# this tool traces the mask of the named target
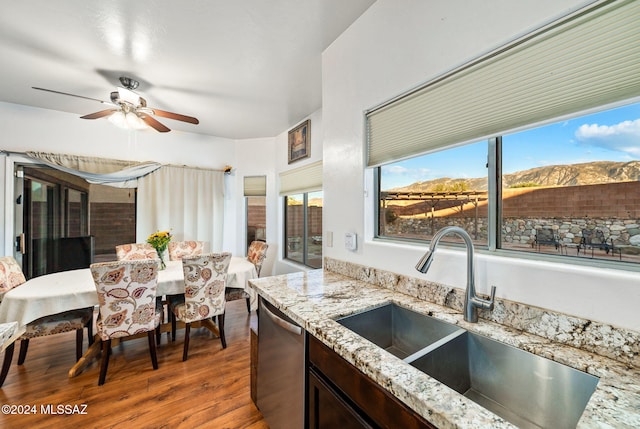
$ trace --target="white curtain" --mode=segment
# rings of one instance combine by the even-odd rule
[[[24,155],[35,161],[43,163],[52,168],[72,174],[83,178],[89,183],[106,185],[114,187],[127,188],[133,188],[137,187],[137,179],[160,168],[161,164],[156,162],[141,162],[110,159],[63,154],[59,154],[39,152],[26,152]]]
[[[176,241],[189,240],[198,240],[208,242],[208,251],[221,251],[223,244],[224,190],[224,172],[172,166],[164,166],[154,172],[138,180],[137,209],[137,242],[145,242],[150,233],[160,230],[169,230]]]

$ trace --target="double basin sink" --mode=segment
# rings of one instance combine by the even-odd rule
[[[342,325],[504,419],[522,428],[575,428],[598,382],[598,378],[564,365],[468,331],[457,326],[413,311],[395,304],[386,305],[337,320]]]

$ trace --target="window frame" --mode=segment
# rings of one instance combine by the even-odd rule
[[[283,231],[283,259],[294,263],[303,265],[308,268],[315,269],[322,268],[322,262],[319,268],[309,264],[309,245],[308,247],[309,233],[308,228],[309,224],[308,195],[317,192],[322,192],[322,190],[316,191],[301,192],[288,195],[283,195],[283,221],[284,226]],[[293,195],[302,195],[303,199],[302,204],[303,208],[302,245],[302,261],[297,260],[289,257],[288,234],[288,198]],[[323,260],[323,248],[320,259]]]
[[[640,263],[635,264],[627,261],[611,260],[596,258],[569,258],[564,255],[549,254],[506,249],[502,247],[502,185],[502,140],[503,136],[560,122],[568,119],[572,119],[598,112],[602,112],[626,105],[640,102],[639,96],[624,101],[605,105],[592,109],[538,123],[512,130],[487,139],[488,211],[488,235],[487,246],[475,245],[476,250],[480,253],[485,253],[519,259],[560,263],[582,266],[589,266],[628,271],[640,271]],[[374,218],[375,225],[373,239],[378,241],[419,244],[423,245],[430,243],[432,239],[423,239],[382,235],[380,229],[381,174],[382,166],[401,161],[397,160],[381,165],[370,167],[373,171],[375,196],[374,201]],[[461,248],[461,244],[450,242],[441,242],[444,246],[454,248]],[[451,145],[429,153],[450,150],[461,145]],[[424,153],[413,157],[423,156],[429,154]]]

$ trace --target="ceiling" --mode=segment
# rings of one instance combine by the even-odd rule
[[[164,118],[156,118],[172,129],[236,139],[272,137],[282,133],[321,107],[321,53],[376,0],[188,0],[183,1],[131,0],[34,0],[24,1],[0,0],[0,101],[68,112],[80,116],[108,108],[96,101],[35,90],[31,87],[40,87],[106,101],[119,83],[119,76],[133,77],[140,82],[137,92],[145,98],[148,106],[199,118],[201,124],[195,125]]]

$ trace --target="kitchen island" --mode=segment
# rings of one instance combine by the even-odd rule
[[[258,293],[301,326],[309,333],[434,426],[441,428],[511,428],[515,426],[337,323],[336,319],[389,303],[393,303],[456,325],[462,328],[572,367],[598,377],[599,382],[578,424],[579,428],[628,427],[640,427],[640,369],[635,366],[560,343],[510,327],[482,319],[474,324],[465,322],[460,312],[446,306],[433,303],[396,290],[324,269],[251,280],[250,284]]]

